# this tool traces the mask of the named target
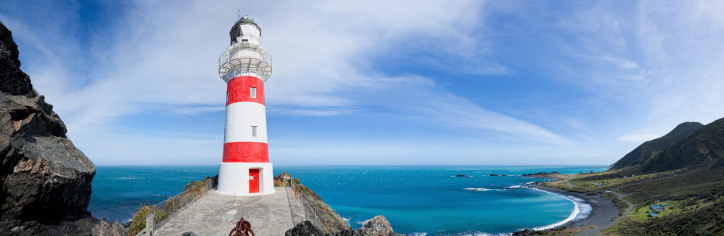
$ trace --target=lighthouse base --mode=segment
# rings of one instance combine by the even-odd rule
[[[227,163],[221,162],[219,168],[219,172],[217,192],[230,195],[240,195],[245,196],[270,194],[275,192],[273,180],[273,168],[272,163]]]

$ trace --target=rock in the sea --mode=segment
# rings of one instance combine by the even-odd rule
[[[306,220],[305,221],[298,223],[294,228],[290,229],[285,232],[285,236],[325,236],[325,234],[313,225],[310,221]]]
[[[525,229],[523,230],[512,233],[514,234],[511,235],[516,236],[524,236],[529,235],[534,231],[532,231],[529,229]]]
[[[354,235],[359,236],[399,236],[402,234],[395,233],[390,224],[383,215],[379,215],[368,220],[364,221],[363,226],[355,231]]]
[[[114,235],[107,232],[115,232],[120,228],[92,217],[87,210],[91,193],[91,182],[95,174],[95,166],[66,136],[66,126],[52,109],[52,105],[45,102],[43,96],[38,96],[32,88],[29,77],[19,69],[18,50],[10,32],[0,21],[0,159],[0,178],[2,186],[0,193],[0,200],[2,212],[0,218],[0,232],[4,235]]]

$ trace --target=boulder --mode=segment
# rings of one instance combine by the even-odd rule
[[[45,102],[44,96],[39,96],[32,88],[29,77],[19,69],[18,50],[10,32],[0,21],[0,182],[2,186],[0,193],[0,201],[2,212],[0,216],[0,231],[4,235],[115,235],[108,232],[125,233],[117,225],[104,222],[92,217],[87,210],[91,193],[91,182],[95,174],[95,166],[66,136],[66,127],[56,113],[52,111],[53,106]]]
[[[354,235],[359,236],[399,236],[402,234],[395,233],[390,224],[383,215],[379,215],[368,220],[364,221],[363,226],[355,231]]]
[[[288,172],[284,172],[279,175],[274,177],[274,186],[277,187],[291,187],[291,182],[293,178],[291,176]]]
[[[313,225],[310,221],[306,220],[297,224],[296,224],[294,228],[290,229],[285,232],[285,236],[325,236],[325,234]]]

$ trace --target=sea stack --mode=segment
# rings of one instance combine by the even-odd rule
[[[274,193],[273,174],[273,166],[269,161],[268,152],[264,88],[264,82],[271,77],[272,71],[271,55],[265,51],[260,42],[261,28],[252,20],[245,15],[233,25],[230,32],[230,47],[219,57],[219,76],[227,83],[226,104],[226,120],[222,162],[219,168],[218,192],[233,195],[260,195]]]

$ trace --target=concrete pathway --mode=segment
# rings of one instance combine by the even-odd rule
[[[275,193],[261,196],[233,196],[220,194],[214,190],[210,191],[186,209],[179,212],[169,221],[156,230],[154,235],[170,235],[177,236],[187,232],[192,232],[200,236],[211,235],[228,235],[242,216],[251,223],[251,227],[257,236],[270,235],[284,235],[285,231],[294,227],[295,223],[302,222],[303,218],[301,207],[295,199],[292,189],[287,187],[275,187]]]

